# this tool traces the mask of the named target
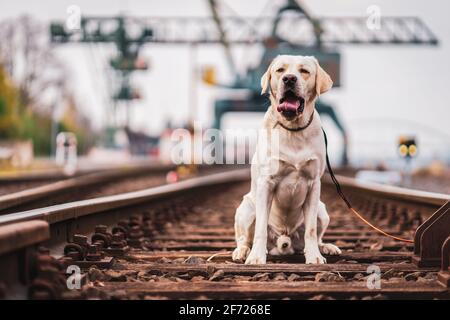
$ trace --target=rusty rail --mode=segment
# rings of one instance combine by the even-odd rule
[[[419,207],[426,207],[431,211],[425,216],[427,220],[417,228],[414,237],[414,254],[413,261],[420,266],[436,266],[440,265],[441,259],[441,249],[445,240],[450,234],[450,195],[407,189],[398,187],[358,181],[352,178],[338,176],[339,181],[344,190],[350,193],[364,193],[375,198],[379,198],[386,199],[398,202],[407,202],[411,205]],[[333,185],[329,175],[324,177],[324,183],[328,185]]]
[[[404,201],[421,205],[428,205],[432,207],[438,208],[450,200],[450,195],[438,193],[415,190],[392,186],[375,183],[363,182],[356,180],[356,179],[339,175],[336,175],[336,177],[343,188],[351,192],[363,192],[378,197],[395,200]],[[327,173],[323,178],[322,182],[328,185],[333,185],[332,181]]]
[[[79,201],[26,211],[2,216],[0,216],[0,225],[30,220],[41,219],[46,221],[51,224],[71,219],[77,219],[83,216],[93,214],[107,210],[117,209],[165,197],[171,195],[176,195],[184,192],[187,190],[194,190],[198,188],[233,182],[243,181],[248,180],[250,174],[248,169],[242,169],[229,172],[214,174],[203,177],[193,178],[173,184],[164,185],[143,190],[116,195],[96,198],[92,199]]]
[[[168,165],[152,164],[153,165],[125,166],[119,167],[119,168],[104,170],[71,178],[16,192],[0,196],[0,210],[10,209],[23,204],[33,201],[46,198],[54,194],[66,192],[80,188],[91,186],[146,173],[153,173],[164,172],[173,169],[175,165]]]
[[[240,169],[228,172],[210,175],[205,177],[195,178],[169,185],[165,185],[138,191],[86,200],[79,201],[16,213],[11,214],[4,216],[0,216],[0,225],[16,222],[37,219],[43,219],[51,223],[62,221],[68,219],[76,218],[80,216],[94,213],[109,209],[114,209],[160,198],[173,194],[181,193],[186,190],[211,185],[229,182],[243,181],[249,178],[250,174],[248,169]],[[354,193],[360,193],[369,194],[381,198],[399,200],[428,206],[437,209],[448,201],[450,201],[450,195],[420,191],[372,183],[362,183],[351,178],[340,176],[337,177],[344,189]],[[93,183],[98,183],[105,176],[92,176],[85,179],[74,181],[65,181],[68,188],[78,187]],[[130,171],[125,171],[112,173],[104,178],[108,179],[129,174]],[[55,187],[57,183],[44,187],[51,193],[56,192]],[[25,197],[29,194],[30,198],[35,197],[35,190],[29,191],[22,192]],[[323,183],[331,186],[331,181],[328,177],[324,177]],[[13,197],[14,199],[10,202],[17,203],[19,197]],[[2,196],[0,199],[0,208],[5,204],[1,203]]]

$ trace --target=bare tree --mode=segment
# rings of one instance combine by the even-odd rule
[[[21,105],[27,108],[39,108],[43,111],[49,112],[55,100],[54,93],[64,96],[67,91],[67,72],[63,65],[59,63],[57,59],[51,51],[51,46],[49,40],[48,27],[28,16],[22,16],[18,18],[5,20],[0,23],[0,61],[17,85],[20,93]]]

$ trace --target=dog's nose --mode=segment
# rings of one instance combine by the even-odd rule
[[[283,76],[282,80],[285,84],[289,84],[291,85],[296,83],[297,79],[298,78],[294,75],[292,74],[288,74]]]
[[[284,249],[288,247],[288,243],[286,242],[285,241],[282,245],[283,250]]]

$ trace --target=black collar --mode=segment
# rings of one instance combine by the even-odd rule
[[[314,109],[306,125],[294,128],[287,127],[280,122],[277,122],[275,126],[279,125],[285,129],[289,131],[291,131],[296,132],[301,131],[307,128],[312,123],[314,114]]]

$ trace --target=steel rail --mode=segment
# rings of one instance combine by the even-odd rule
[[[246,168],[194,178],[172,184],[159,186],[131,192],[85,200],[77,201],[24,211],[0,216],[0,225],[8,224],[18,222],[39,219],[43,219],[51,224],[62,221],[107,210],[125,207],[162,198],[167,196],[180,194],[188,190],[232,182],[244,181],[250,179],[250,170]],[[450,200],[450,195],[415,190],[378,184],[357,181],[356,179],[342,176],[336,176],[344,190],[361,193],[361,192],[388,199],[404,201],[438,208]],[[331,180],[327,174],[323,179],[323,183],[328,185],[332,184]]]
[[[370,194],[377,197],[393,200],[405,201],[438,208],[450,200],[450,195],[446,194],[423,191],[375,183],[363,182],[356,180],[358,179],[337,175],[335,176],[344,190],[349,190],[355,192],[362,192]],[[327,173],[322,179],[323,184],[334,185],[329,175]]]
[[[109,169],[63,180],[50,183],[40,186],[15,192],[0,196],[0,210],[9,209],[22,204],[28,203],[34,200],[42,199],[55,194],[83,187],[92,186],[97,184],[111,181],[136,175],[140,173],[154,173],[169,170],[174,168],[174,165],[142,165],[138,166],[122,167],[113,169]]]
[[[24,172],[17,171],[13,172],[4,172],[0,171],[0,183],[29,182],[51,180],[58,180],[71,178],[94,173],[104,172],[112,170],[119,170],[139,167],[152,166],[154,167],[163,165],[157,162],[147,163],[140,162],[123,165],[125,164],[115,165],[107,165],[103,164],[101,165],[91,164],[88,169],[85,165],[78,169],[74,175],[69,175],[64,172],[63,168],[53,168],[41,169]]]
[[[37,221],[31,221],[0,226],[0,256],[16,250],[47,240],[50,236],[49,228],[48,224],[44,221],[35,220]]]
[[[93,214],[107,210],[117,209],[153,200],[162,198],[166,196],[180,194],[188,190],[198,189],[198,188],[248,180],[251,172],[247,169],[239,169],[232,171],[214,174],[206,176],[188,179],[177,183],[159,186],[132,192],[67,203],[15,213],[0,216],[0,225],[4,225],[19,222],[34,220],[44,220],[51,224],[71,219],[75,219],[87,215]]]

